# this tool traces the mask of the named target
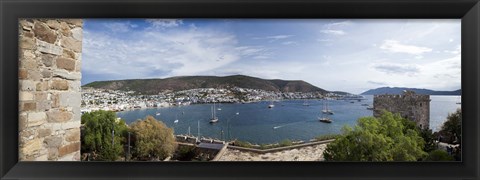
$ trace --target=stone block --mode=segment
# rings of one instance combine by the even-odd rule
[[[31,30],[33,28],[33,24],[30,20],[22,19],[18,21],[20,22],[19,23],[22,28],[27,30]]]
[[[28,125],[26,126],[31,127],[33,127],[42,125],[42,124],[46,123],[46,119],[47,117],[45,112],[31,112],[27,114]]]
[[[59,29],[60,27],[60,23],[56,20],[47,20],[46,24],[51,28],[54,29]]]
[[[19,100],[22,101],[30,101],[34,100],[34,94],[32,92],[28,92],[22,91],[20,92],[19,93]]]
[[[55,60],[55,56],[54,56],[50,54],[42,54],[41,57],[41,59],[43,63],[46,67],[52,67],[55,61],[53,60]]]
[[[83,37],[82,33],[82,29],[78,27],[77,28],[73,28],[71,31],[72,33],[72,37],[77,40],[80,41],[82,41]]]
[[[24,49],[35,49],[35,40],[36,39],[23,36],[20,36],[19,44],[19,48]]]
[[[63,20],[69,24],[73,25],[77,27],[82,27],[83,25],[83,20],[81,19],[65,19]]]
[[[81,80],[81,73],[77,72],[69,72],[65,70],[59,69],[57,69],[53,71],[53,75],[54,77],[58,77],[69,80]]]
[[[72,50],[75,52],[81,52],[82,46],[82,42],[75,39],[71,37],[63,37],[61,43],[62,41],[62,47],[71,49]]]
[[[75,80],[77,81],[70,81],[69,84],[69,89],[73,90],[71,91],[81,92],[81,84],[80,80]]]
[[[21,61],[20,62],[20,67],[26,69],[28,69],[26,74],[29,74],[29,71],[28,71],[29,70],[33,70],[38,68],[38,65],[36,61],[31,59],[26,59]]]
[[[49,43],[53,44],[57,40],[57,36],[55,32],[49,28],[46,24],[40,22],[36,22],[34,25],[33,31],[35,34],[35,36],[36,38]]]
[[[48,90],[48,82],[44,81],[42,82],[38,82],[36,85],[36,90],[39,91],[44,91]]]
[[[80,128],[81,124],[81,121],[71,121],[61,124],[61,129],[67,130],[76,128]]]
[[[23,59],[33,60],[37,57],[34,52],[35,51],[31,50],[25,49],[26,50],[22,50],[20,54],[20,58]]]
[[[75,71],[77,72],[81,72],[81,66],[82,68],[81,64],[82,64],[80,60],[79,59],[76,63],[76,66]],[[80,57],[81,59],[81,56]]]
[[[26,103],[22,103],[23,105],[23,109],[22,107],[21,111],[35,111],[36,109],[36,103],[34,102],[24,102]]]
[[[19,79],[23,80],[21,79],[27,79],[28,77],[28,75],[27,70],[23,69],[19,69]]]
[[[46,147],[53,148],[57,148],[61,146],[63,141],[63,138],[58,136],[49,136],[51,137],[46,137],[44,141],[44,143],[48,146]]]
[[[19,83],[20,90],[25,91],[35,91],[36,89],[36,85],[34,81],[30,80],[20,80]]]
[[[61,69],[65,69],[66,70],[71,71],[75,70],[75,60],[73,59],[66,58],[60,57],[58,59],[57,57],[56,63],[57,67]]]
[[[45,124],[44,127],[47,128],[51,129],[52,130],[52,134],[53,133],[62,129],[62,124],[64,123],[47,123],[49,124]]]
[[[35,92],[35,101],[40,102],[38,101],[43,101],[48,100],[48,93],[46,92]]]
[[[57,160],[58,156],[58,148],[49,148],[48,151],[48,159],[51,160]]]
[[[81,102],[81,93],[79,92],[61,92],[63,93],[59,93],[59,102],[61,107],[71,107],[80,106]]]
[[[35,158],[35,161],[48,161],[48,155],[46,154],[39,156]]]
[[[76,59],[76,54],[72,51],[67,49],[63,49],[63,52],[62,57],[74,59]]]
[[[51,54],[57,55],[61,55],[63,52],[63,48],[59,46],[53,45],[55,44],[50,44],[50,43],[38,40],[36,42],[37,46],[37,50],[39,50],[41,52]]]
[[[33,38],[34,37],[34,33],[30,32],[23,32],[23,34],[22,35],[29,38]]]
[[[23,112],[24,113],[20,113],[19,118],[19,131],[22,131],[26,129],[27,127],[27,114]]]
[[[37,110],[40,111],[47,111],[52,108],[51,101],[47,100],[43,100],[45,101],[41,101],[37,102]]]
[[[75,142],[80,141],[80,128],[75,128],[73,129],[67,130],[65,136],[66,136],[65,140],[69,142]]]
[[[38,131],[37,137],[40,138],[46,137],[51,135],[52,133],[51,129],[45,128],[47,129],[38,129],[37,133]]]
[[[69,87],[68,82],[67,80],[53,80],[51,84],[50,85],[50,89],[55,90],[68,90]]]
[[[63,146],[59,148],[59,157],[65,156],[65,155],[79,151],[80,151],[80,142],[77,142],[73,143]]]
[[[52,122],[56,123],[59,122],[63,122],[70,121],[72,118],[72,113],[67,111],[61,110],[51,110],[46,113],[48,118],[47,117],[48,122]]]
[[[62,21],[61,23],[60,21],[60,31],[63,35],[67,37],[71,36],[72,32],[71,34],[70,27],[66,22]]]
[[[28,75],[29,79],[36,81],[38,81],[42,79],[42,75],[38,69],[33,69],[35,70],[30,70],[28,71]]]
[[[49,69],[42,69],[41,72],[43,78],[51,78],[53,74],[51,70]]]
[[[34,139],[26,142],[25,143],[21,149],[21,153],[22,152],[24,156],[28,156],[34,154],[34,152],[38,151],[42,149],[42,139]]]
[[[20,140],[21,144],[25,144],[25,143],[34,139],[35,131],[34,129],[26,129],[28,130],[21,131],[19,134]]]
[[[73,121],[81,121],[81,114],[82,116],[81,111],[82,110],[78,107],[74,107],[72,111],[73,111],[74,115]]]

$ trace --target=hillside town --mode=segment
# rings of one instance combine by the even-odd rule
[[[254,89],[235,87],[229,89],[219,88],[204,88],[192,89],[174,92],[172,91],[167,91],[154,95],[145,95],[132,91],[127,91],[91,88],[83,87],[82,90],[82,103],[81,101],[82,112],[89,112],[97,110],[118,111],[140,108],[149,108],[164,107],[188,105],[192,104],[215,103],[248,103],[262,101],[275,101],[289,99],[309,99],[338,98],[343,96],[333,93],[322,94],[317,92],[310,92],[306,93],[298,92],[277,92]]]

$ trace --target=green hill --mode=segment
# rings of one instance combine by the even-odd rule
[[[200,88],[228,88],[237,87],[279,92],[315,92],[326,93],[327,91],[300,80],[296,80],[292,81],[275,79],[276,80],[270,80],[247,76],[241,75],[234,75],[232,76],[226,76],[222,77],[214,76],[183,76],[160,79],[139,79],[123,80],[101,81],[92,82],[83,86],[84,87],[89,87],[106,89],[127,91],[131,90],[145,94],[157,94],[169,90],[176,91]]]

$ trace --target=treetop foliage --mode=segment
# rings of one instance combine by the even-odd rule
[[[402,118],[400,115],[384,111],[380,118],[370,117],[364,117],[359,119],[357,125],[353,128],[346,126],[343,129],[343,134],[338,137],[335,141],[329,144],[324,152],[325,161],[416,161],[429,155],[423,151],[425,142],[419,134],[415,123],[407,119]]]
[[[81,118],[81,123],[83,124],[81,141],[83,142],[81,147],[82,153],[91,153],[95,156],[90,158],[93,160],[106,160],[113,161],[118,159],[123,153],[123,146],[125,139],[123,135],[127,130],[126,122],[122,120],[118,120],[114,112],[106,111],[96,111],[83,114]],[[112,138],[112,129],[114,133]],[[113,145],[111,144],[113,139]]]
[[[173,154],[176,148],[175,138],[173,134],[173,129],[167,127],[163,122],[156,120],[153,116],[148,116],[143,120],[138,120],[131,124],[131,130],[134,134],[135,141],[135,145],[134,149],[136,157],[143,159],[154,159],[161,160]]]

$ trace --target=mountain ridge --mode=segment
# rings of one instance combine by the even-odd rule
[[[301,80],[264,79],[243,75],[232,75],[230,76],[178,76],[166,78],[144,79],[113,80],[105,81],[96,81],[84,85],[81,87],[89,87],[116,90],[124,90],[128,91],[131,90],[143,93],[144,94],[157,94],[161,92],[170,90],[172,91],[176,91],[200,88],[218,88],[237,87],[279,92],[314,92],[327,93],[327,91]]]
[[[404,90],[408,90],[413,91],[418,94],[438,95],[461,95],[461,89],[456,90],[452,91],[437,91],[428,89],[418,88],[397,87],[396,87],[379,87],[381,88],[370,89],[360,94],[363,95],[368,95],[387,94],[402,94]]]

